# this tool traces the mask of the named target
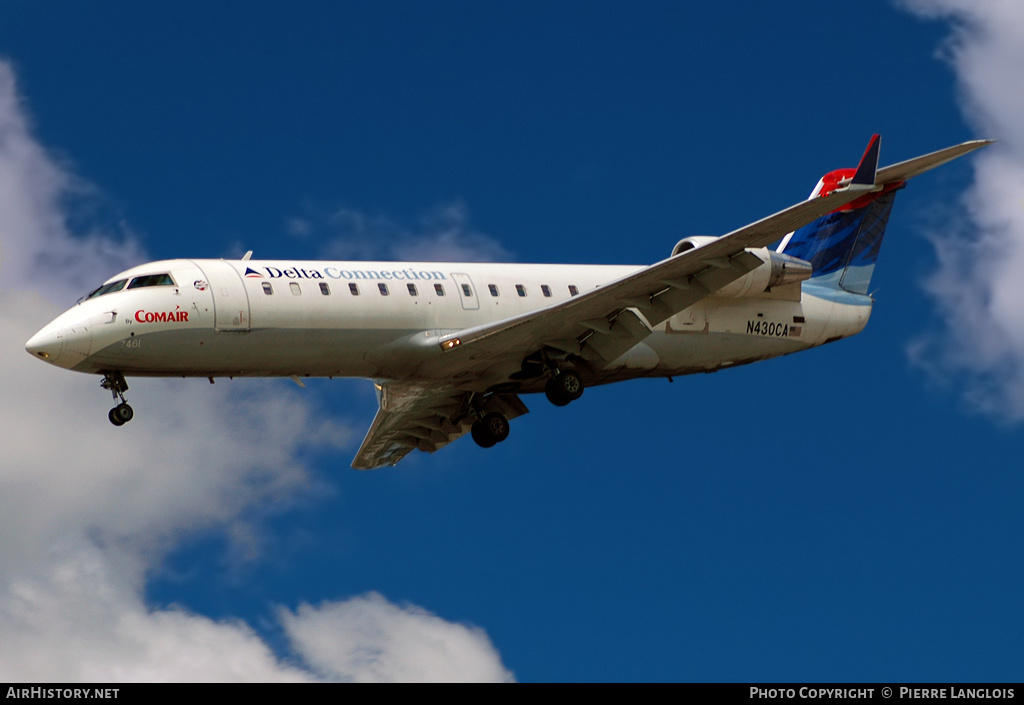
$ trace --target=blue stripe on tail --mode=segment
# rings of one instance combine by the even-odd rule
[[[812,282],[842,289],[851,293],[866,295],[895,197],[895,190],[880,195],[867,205],[847,211],[833,212],[796,231],[785,247],[785,253],[810,262],[813,268]]]

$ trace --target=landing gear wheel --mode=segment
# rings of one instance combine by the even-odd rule
[[[106,372],[100,386],[111,392],[115,402],[120,401],[120,403],[108,412],[108,419],[116,426],[120,426],[132,420],[135,411],[127,404],[123,393],[129,388],[122,372]]]
[[[132,420],[134,413],[133,408],[126,403],[122,403],[110,410],[108,417],[111,422],[116,426],[120,426]]]
[[[496,444],[497,441],[488,436],[481,420],[477,420],[471,427],[471,434],[474,441],[482,448],[489,448]]]
[[[475,442],[481,447],[488,448],[504,440],[508,437],[510,430],[507,418],[500,413],[492,412],[485,415],[473,423],[471,430],[471,434]]]
[[[564,406],[577,399],[583,394],[584,387],[578,374],[572,371],[562,371],[549,379],[545,385],[545,393],[550,402],[557,406]]]

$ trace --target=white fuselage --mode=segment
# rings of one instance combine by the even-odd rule
[[[266,376],[363,377],[377,379],[423,379],[417,372],[424,361],[441,353],[439,346],[423,344],[433,338],[551,306],[625,276],[642,267],[624,266],[359,262],[181,260],[148,263],[118,275],[110,282],[166,272],[174,283],[115,291],[85,299],[49,324],[27,343],[28,351],[58,366],[89,373],[121,372],[128,376]],[[804,282],[794,297],[732,292],[733,296],[712,296],[654,327],[654,333],[617,359],[587,374],[587,384],[599,384],[633,377],[677,375],[709,371],[794,352],[860,332],[870,316],[871,299]],[[523,381],[517,391],[538,392],[542,387]],[[509,360],[509,370],[517,369],[521,360]]]

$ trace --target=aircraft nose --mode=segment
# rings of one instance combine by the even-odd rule
[[[26,344],[26,349],[30,354],[53,364],[58,364],[63,348],[63,339],[58,328],[51,326],[47,326],[34,335]]]
[[[26,350],[35,357],[63,368],[74,369],[90,356],[92,349],[92,334],[90,322],[81,316],[78,311],[73,309],[53,320],[26,343]]]

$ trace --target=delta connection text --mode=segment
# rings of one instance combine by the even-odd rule
[[[891,687],[834,687],[766,688],[751,686],[749,690],[749,699],[874,699],[876,690],[883,699],[897,698],[902,699],[1001,699],[1012,700],[1016,698],[1014,688],[945,686],[939,687],[911,687],[907,686]]]
[[[294,267],[281,268],[269,266],[263,266],[266,276],[271,279],[281,278],[296,279],[322,279],[326,278],[352,280],[426,280],[433,281],[446,280],[447,278],[442,272],[435,270],[415,270],[411,268],[400,269],[360,270],[339,269],[331,266],[325,267],[321,270],[312,268]]]

